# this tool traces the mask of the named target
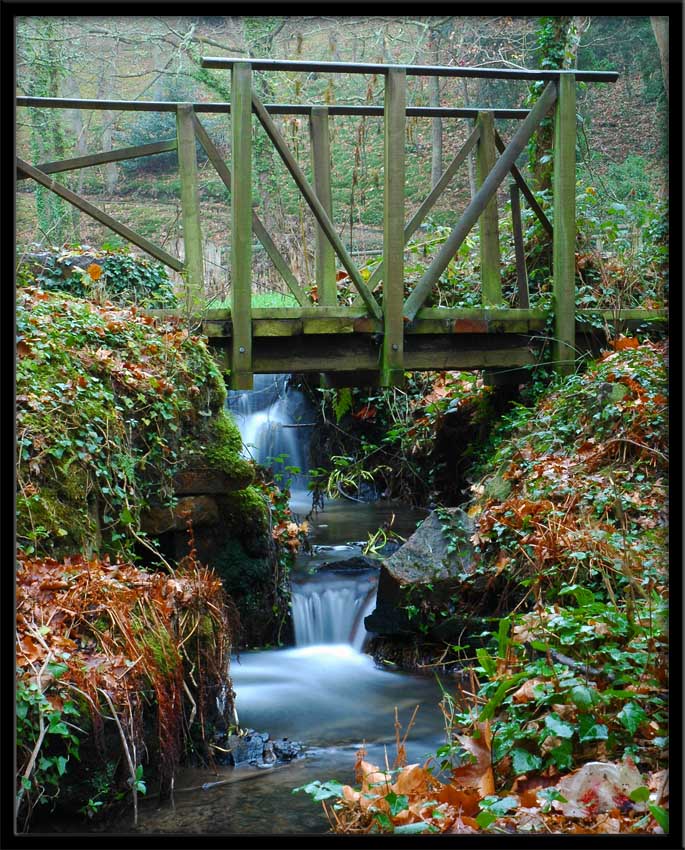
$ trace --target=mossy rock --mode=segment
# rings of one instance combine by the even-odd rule
[[[199,430],[194,439],[186,444],[184,458],[186,468],[207,467],[224,473],[231,482],[231,488],[236,490],[246,488],[254,479],[254,465],[242,456],[242,438],[236,425],[226,410],[222,408],[212,417],[208,419],[205,426]]]
[[[505,479],[500,474],[495,474],[484,480],[484,496],[488,499],[494,499],[498,501],[504,501],[510,495],[512,488],[511,482]]]
[[[269,511],[261,490],[255,486],[251,485],[242,490],[227,494],[221,498],[220,510],[231,536],[240,540],[249,554],[256,556],[268,554],[270,534]]]
[[[72,483],[63,488],[59,483],[44,486],[32,496],[18,495],[16,503],[17,528],[34,531],[40,541],[40,550],[48,553],[53,557],[59,558],[77,551],[93,554],[98,536],[98,529],[94,514],[89,509],[85,487],[81,489],[77,482],[79,476],[75,476]]]
[[[238,609],[241,623],[240,642],[241,646],[259,646],[272,643],[276,629],[276,621],[273,610],[274,603],[273,590],[274,581],[270,562],[267,557],[252,557],[238,540],[229,539],[220,552],[213,560],[212,565]]]

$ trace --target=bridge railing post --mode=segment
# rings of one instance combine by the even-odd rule
[[[329,113],[327,107],[314,106],[311,111],[310,120],[310,132],[314,189],[318,198],[329,217],[332,221],[331,166],[329,124]],[[335,305],[337,301],[337,291],[335,251],[320,225],[316,226],[316,282],[319,305]]]
[[[576,140],[576,96],[574,75],[562,75],[557,83],[558,93],[555,111],[553,188],[553,290],[555,325],[555,338],[553,356],[557,370],[565,375],[572,370],[575,359],[575,254],[576,222],[575,200]]]
[[[483,306],[494,306],[502,304],[502,290],[500,266],[500,254],[497,199],[496,191],[481,214],[479,222],[480,236],[481,282],[481,296]],[[492,112],[480,112],[477,121],[480,131],[477,147],[477,185],[481,186],[495,165],[496,153],[494,117]]]
[[[380,386],[396,386],[404,383],[404,321],[402,313],[404,301],[404,200],[405,164],[406,84],[406,73],[404,69],[388,69],[385,80],[384,159],[384,234],[383,257],[383,311],[384,333],[381,357]]]
[[[177,125],[177,145],[179,168],[184,251],[185,305],[189,316],[198,315],[205,305],[203,245],[200,218],[196,148],[192,103],[178,104],[176,113]]]
[[[253,388],[252,355],[251,278],[252,244],[252,71],[250,63],[240,63],[234,64],[231,75],[231,115],[232,137],[231,182],[231,293],[232,349],[230,384],[233,389],[249,389]]]

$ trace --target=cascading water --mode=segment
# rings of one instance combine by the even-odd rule
[[[314,418],[313,408],[304,394],[288,385],[290,375],[261,374],[254,376],[254,389],[250,391],[229,391],[227,404],[239,428],[244,444],[244,454],[262,465],[271,467],[277,480],[286,483],[289,478],[292,490],[305,490],[307,480],[309,439]],[[296,473],[288,471],[288,467],[301,470]]]
[[[277,480],[289,481],[297,503],[305,503],[311,427],[314,421],[314,410],[305,395],[289,386],[289,375],[255,375],[253,391],[229,391],[227,404],[240,430],[245,447],[245,454],[260,464],[271,467]],[[294,576],[292,584],[292,611],[296,646],[348,644],[360,652],[367,636],[363,620],[374,609],[377,580],[377,569],[359,570],[325,569],[311,575],[303,570]],[[326,558],[328,564],[359,553],[347,547],[336,547]],[[287,467],[300,469],[299,473],[289,471]]]
[[[322,570],[311,579],[303,582],[292,582],[292,609],[296,643],[299,646],[308,645],[349,643],[356,651],[361,651],[367,635],[363,619],[372,612],[375,604],[377,581],[377,572],[363,570],[351,575],[341,575],[339,571]]]

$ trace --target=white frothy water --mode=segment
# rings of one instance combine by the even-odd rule
[[[297,646],[347,643],[360,653],[368,634],[364,626],[364,618],[370,614],[374,608],[377,582],[377,574],[364,571],[358,575],[343,575],[333,571],[319,574],[308,582],[293,584],[292,603],[293,621]]]

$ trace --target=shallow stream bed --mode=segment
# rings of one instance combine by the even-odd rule
[[[241,726],[305,744],[305,755],[285,765],[262,769],[251,765],[213,769],[185,768],[178,773],[173,801],[161,804],[155,798],[140,798],[138,825],[134,829],[131,809],[108,827],[110,833],[179,834],[288,834],[325,833],[330,828],[321,806],[303,793],[292,794],[292,789],[318,779],[354,784],[355,753],[364,744],[367,760],[382,766],[393,763],[395,756],[395,706],[404,735],[416,706],[420,706],[406,743],[409,762],[423,762],[444,740],[443,718],[439,706],[442,691],[434,675],[423,676],[378,669],[371,658],[346,643],[326,643],[247,652],[231,660],[231,672]],[[300,557],[297,572],[301,580],[323,563],[344,560],[359,554],[368,534],[395,515],[395,530],[407,537],[424,514],[381,503],[363,504],[330,501],[312,522],[313,554]],[[293,501],[293,509],[301,515],[308,509],[304,499]],[[330,571],[327,582],[336,582],[336,571]]]

